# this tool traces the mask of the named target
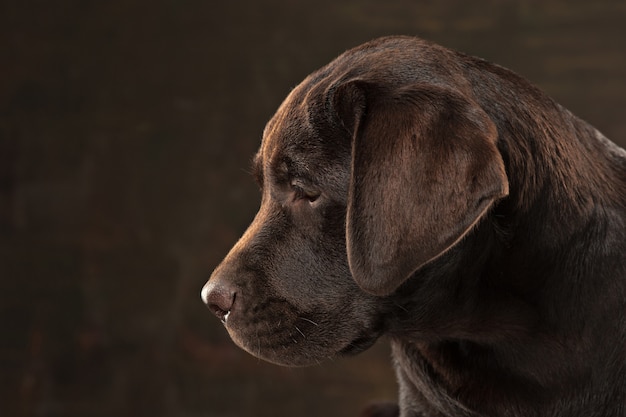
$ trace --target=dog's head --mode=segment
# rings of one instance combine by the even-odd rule
[[[464,92],[463,81],[443,65],[449,51],[409,38],[390,38],[371,43],[348,52],[310,76],[291,92],[265,129],[260,149],[254,160],[254,173],[263,193],[261,207],[250,227],[215,271],[203,290],[203,299],[223,322],[234,341],[253,355],[283,365],[308,365],[342,353],[356,353],[370,346],[386,328],[394,292],[421,267],[446,253],[482,218],[493,202],[509,192],[503,162],[495,145],[497,137],[495,126],[483,111]]]

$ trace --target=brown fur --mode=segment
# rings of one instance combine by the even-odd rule
[[[400,388],[399,407],[388,405],[366,409],[363,416],[626,416],[626,153],[522,78],[500,67],[412,37],[381,38],[349,51],[311,75],[293,90],[267,125],[255,163],[255,176],[263,191],[260,212],[203,289],[203,299],[224,323],[234,342],[256,356],[282,365],[310,365],[339,354],[355,354],[367,348],[383,333],[390,336]]]

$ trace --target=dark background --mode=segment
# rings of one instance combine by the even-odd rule
[[[361,1],[291,1],[123,0],[5,1],[0,2],[0,416],[148,416],[153,417],[350,416],[371,399],[395,399],[395,384],[384,342],[357,358],[336,360],[316,368],[286,369],[264,363],[235,348],[220,324],[200,302],[199,291],[212,270],[243,231],[258,207],[259,194],[247,171],[265,123],[290,89],[309,73],[348,48],[382,34],[415,34],[494,61],[521,73],[621,145],[626,144],[626,3],[622,1]]]

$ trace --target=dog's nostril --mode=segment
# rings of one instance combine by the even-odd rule
[[[213,304],[209,304],[208,306],[215,316],[223,322],[226,322],[227,318],[230,314],[230,311],[225,311],[218,307],[217,305]]]
[[[211,280],[202,288],[202,299],[208,307],[211,312],[223,322],[225,323],[229,316],[235,302],[236,292],[233,287],[218,280]]]

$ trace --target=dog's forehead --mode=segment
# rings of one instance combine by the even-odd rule
[[[308,115],[308,105],[304,100],[303,95],[297,90],[293,90],[279,107],[264,129],[261,147],[263,154],[267,156],[286,148],[292,147],[301,142],[304,143],[308,141],[307,133],[312,132],[311,126]]]
[[[293,165],[301,172],[320,172],[320,165],[326,166],[333,164],[333,160],[339,158],[340,154],[332,129],[326,122],[327,117],[322,100],[314,94],[309,85],[304,83],[291,92],[267,124],[263,134],[262,143],[256,158],[258,164],[262,165],[264,170],[275,169],[286,163]]]

